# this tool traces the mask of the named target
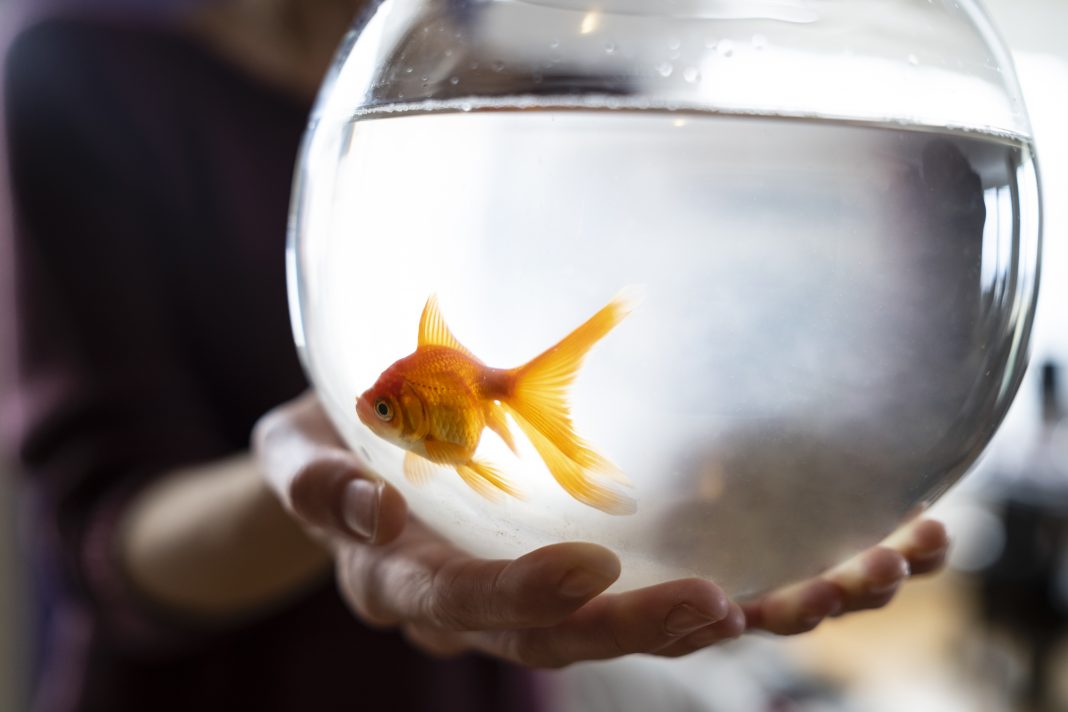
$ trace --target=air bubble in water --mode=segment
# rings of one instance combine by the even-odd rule
[[[458,85],[460,83],[460,79],[458,77],[454,76],[449,79],[450,83],[454,86]]]
[[[504,62],[498,60],[492,64],[492,68],[494,72],[502,72],[505,67]]]
[[[767,37],[761,34],[755,34],[752,39],[752,44],[753,48],[759,51],[764,49],[767,47],[768,43]]]
[[[729,40],[725,39],[717,44],[717,52],[720,57],[731,57],[734,52],[734,44]]]
[[[613,42],[609,42],[604,45],[605,52],[608,54],[613,54],[617,51],[617,47]]]
[[[463,112],[468,112],[472,111],[473,107],[471,103],[467,102],[463,102],[460,107]]]
[[[668,45],[668,50],[678,50],[681,46],[681,42],[678,38],[673,38],[669,40]]]
[[[673,72],[674,66],[669,62],[664,62],[659,64],[657,68],[658,73],[663,77],[669,77]]]
[[[700,73],[696,67],[688,67],[683,71],[683,76],[686,82],[691,83],[697,82],[700,77]]]
[[[559,48],[560,44],[560,40],[554,39],[549,44],[549,48],[551,49],[555,49]]]
[[[907,59],[910,65],[915,66],[919,65],[919,58],[914,54],[909,54]]]

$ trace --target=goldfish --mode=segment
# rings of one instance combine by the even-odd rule
[[[403,467],[406,478],[419,485],[427,481],[438,467],[452,467],[466,484],[487,499],[498,500],[501,492],[520,499],[524,494],[496,466],[475,458],[484,430],[489,427],[518,457],[515,441],[506,416],[510,416],[535,449],[556,481],[577,501],[611,514],[634,513],[637,503],[617,487],[630,485],[622,471],[575,434],[567,394],[587,353],[632,311],[632,301],[621,294],[551,347],[522,366],[509,369],[488,367],[456,339],[442,316],[436,296],[429,297],[420,317],[416,351],[392,363],[356,401],[358,419],[379,437],[405,450]]]

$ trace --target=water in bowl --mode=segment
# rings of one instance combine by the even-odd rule
[[[507,558],[555,541],[590,540],[616,549],[625,563],[621,589],[694,574],[712,579],[740,596],[815,573],[879,539],[958,479],[976,459],[1000,421],[1021,377],[1033,300],[1038,222],[1037,182],[1028,142],[1010,136],[918,126],[779,117],[597,109],[540,110],[456,105],[356,117],[339,136],[336,155],[311,164],[298,196],[299,251],[291,256],[297,284],[296,325],[306,364],[334,422],[349,445],[405,494],[414,513],[459,545],[479,555]],[[478,450],[526,490],[526,499],[492,503],[466,487],[450,469],[418,488],[401,476],[402,451],[377,438],[358,421],[352,402],[387,366],[415,349],[419,314],[429,295],[437,293],[446,320],[463,343],[489,366],[514,367],[537,355],[628,286],[644,294],[636,311],[592,350],[571,393],[576,431],[629,475],[638,513],[618,518],[584,506],[561,490],[523,437],[518,458],[487,430]]]

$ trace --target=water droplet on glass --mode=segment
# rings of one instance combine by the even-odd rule
[[[492,67],[493,71],[498,72],[502,72],[505,67],[504,62],[498,60],[493,63]]]
[[[759,51],[764,49],[767,47],[768,43],[767,37],[761,34],[755,34],[752,39],[752,44],[753,48]]]
[[[674,66],[669,62],[664,62],[659,64],[657,68],[658,73],[663,77],[669,77],[673,72]]]
[[[669,59],[673,60],[677,60],[680,56],[680,52],[676,50],[669,53]]]
[[[734,45],[730,40],[724,39],[717,44],[717,52],[720,57],[731,57],[734,52]]]
[[[454,76],[449,79],[450,83],[454,86],[458,85],[460,83],[460,79],[458,77]]]
[[[617,51],[617,47],[613,42],[609,42],[604,45],[605,52],[608,54],[613,54]]]
[[[686,82],[691,83],[697,82],[700,77],[700,73],[696,67],[688,67],[683,71],[683,76]]]
[[[918,57],[914,54],[908,54],[908,60],[909,64],[916,67],[919,63]]]
[[[671,38],[668,43],[668,50],[678,50],[681,46],[681,41],[676,38]]]
[[[414,70],[412,67],[408,67],[404,69],[405,73],[406,74],[412,74]]]

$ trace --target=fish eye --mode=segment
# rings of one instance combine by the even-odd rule
[[[393,419],[393,409],[389,402],[384,399],[380,399],[375,402],[374,410],[377,416],[382,420],[387,422]]]

